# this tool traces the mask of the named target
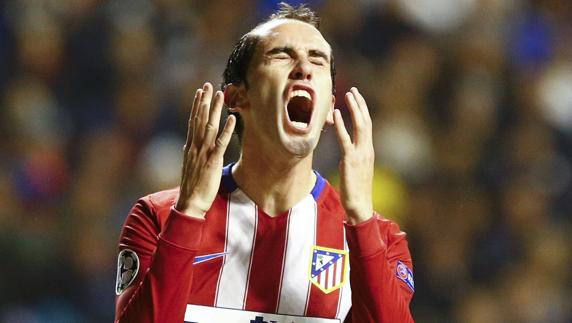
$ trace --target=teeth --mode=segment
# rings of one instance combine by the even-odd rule
[[[296,91],[292,91],[290,95],[290,98],[297,96],[299,96],[307,98],[310,100],[311,100],[311,96],[309,92],[305,90],[294,90]]]
[[[293,126],[300,129],[304,129],[308,127],[308,124],[304,122],[292,121]]]

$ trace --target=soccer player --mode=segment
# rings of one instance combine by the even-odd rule
[[[345,94],[353,126],[352,136],[347,131],[339,111],[334,108],[334,65],[331,47],[318,30],[317,17],[309,8],[302,6],[295,8],[282,4],[280,10],[241,38],[230,57],[224,75],[223,91],[215,91],[209,82],[196,91],[190,115],[180,188],[151,194],[139,200],[128,215],[120,237],[116,289],[116,322],[393,322],[412,322],[409,306],[413,293],[412,262],[404,234],[395,223],[379,216],[372,210],[372,181],[374,162],[371,120],[365,100],[355,87]],[[342,154],[340,163],[341,181],[339,194],[312,167],[312,157],[323,127],[334,124]],[[223,168],[223,155],[235,127],[240,136],[241,156],[237,162]],[[219,136],[218,126],[224,104],[231,112]]]

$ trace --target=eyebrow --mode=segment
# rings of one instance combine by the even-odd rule
[[[285,53],[291,56],[295,56],[296,52],[293,47],[287,46],[282,46],[278,47],[275,47],[266,52],[266,55],[271,55],[281,53]],[[327,62],[329,62],[329,55],[324,52],[324,51],[316,49],[311,49],[308,54],[312,57],[318,57],[322,58]]]

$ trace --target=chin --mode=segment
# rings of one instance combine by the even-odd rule
[[[297,157],[302,158],[306,157],[312,153],[316,147],[319,139],[317,136],[306,136],[294,138],[287,136],[291,138],[282,138],[281,142],[284,149],[289,153]]]

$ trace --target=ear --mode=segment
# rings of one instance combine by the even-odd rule
[[[333,115],[335,106],[335,100],[336,102],[335,95],[332,95],[331,105],[326,118],[326,125],[333,125],[334,123]]]
[[[224,104],[228,107],[230,112],[240,112],[248,106],[248,100],[246,94],[246,89],[243,83],[237,84],[232,83],[226,85],[224,89]]]

